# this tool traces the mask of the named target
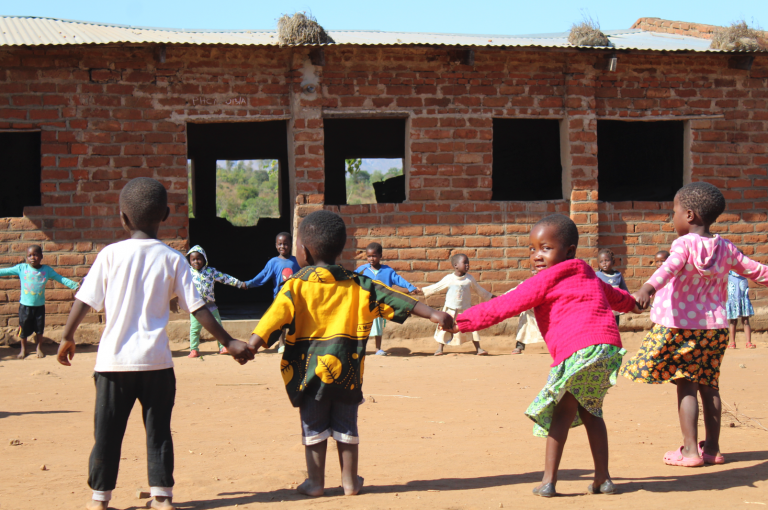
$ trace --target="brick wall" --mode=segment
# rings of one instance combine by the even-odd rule
[[[722,27],[711,25],[677,21],[666,20],[658,18],[648,17],[650,18],[640,18],[633,24],[631,28],[660,33],[668,33],[706,39],[711,39],[715,31]],[[758,31],[762,33],[764,39],[768,39],[768,32],[762,31]]]
[[[406,203],[334,207],[349,225],[349,243],[342,262],[350,268],[362,261],[366,244],[379,240],[385,247],[385,261],[418,285],[438,281],[449,269],[448,257],[457,250],[469,254],[474,275],[487,289],[501,293],[528,276],[527,235],[533,222],[554,211],[571,215],[583,231],[579,256],[592,260],[602,246],[614,249],[631,288],[637,288],[650,273],[652,255],[675,238],[670,226],[671,203],[602,203],[597,188],[597,119],[697,117],[690,121],[690,178],[711,180],[727,193],[728,211],[714,228],[763,262],[768,262],[764,241],[768,232],[768,153],[768,57],[756,56],[751,72],[727,68],[727,55],[622,53],[615,74],[594,68],[600,56],[591,53],[490,49],[476,49],[474,66],[453,64],[443,48],[326,47],[324,67],[311,65],[305,49],[168,46],[166,62],[157,62],[153,46],[85,47],[0,50],[0,129],[42,129],[43,205],[26,209],[24,218],[0,219],[0,265],[19,263],[29,242],[43,242],[47,262],[66,276],[82,277],[100,248],[124,237],[117,216],[117,194],[128,179],[144,174],[160,179],[170,191],[172,213],[160,235],[174,247],[184,248],[187,235],[186,122],[288,119],[292,196],[296,201],[295,220],[324,205],[323,118],[332,115],[370,116],[385,115],[408,116],[406,174],[409,192]],[[491,202],[493,117],[562,118],[570,192],[565,200],[542,202]],[[18,281],[0,278],[0,325],[14,323],[18,297]],[[71,303],[71,291],[58,289],[49,293],[49,324],[63,323]],[[768,293],[756,290],[757,306],[768,305]]]

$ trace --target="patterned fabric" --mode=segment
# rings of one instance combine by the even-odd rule
[[[731,271],[728,276],[728,297],[726,305],[727,319],[734,320],[743,317],[749,317],[754,315],[754,310],[748,295],[748,280]]]
[[[541,271],[524,281],[513,290],[488,302],[477,305],[458,315],[456,321],[459,330],[465,332],[481,330],[533,308],[537,324],[553,359],[552,367],[557,366],[576,352],[591,345],[607,344],[623,347],[612,311],[631,312],[636,305],[634,298],[623,290],[616,289],[597,278],[593,269],[582,260],[572,258]]]
[[[616,384],[617,374],[626,350],[617,346],[606,344],[598,344],[581,349],[556,366],[551,369],[545,386],[530,405],[525,413],[534,423],[534,436],[546,437],[552,422],[555,407],[566,392],[571,393],[582,407],[595,417],[603,418],[602,406],[604,398],[610,388]],[[583,423],[577,412],[571,427],[577,427]]]
[[[727,273],[730,269],[758,283],[765,284],[768,278],[768,266],[760,264],[743,255],[732,243],[716,235],[712,238],[707,238],[694,234],[688,234],[674,241],[670,249],[671,255],[646,283],[654,287],[656,293],[650,316],[652,322],[669,328],[716,329],[726,327],[727,314],[724,306],[727,289]]]
[[[683,379],[696,383],[709,386],[715,390],[719,389],[720,366],[727,346],[729,337],[727,329],[693,330],[670,328],[656,324],[647,335],[639,351],[621,370],[621,374],[628,379],[641,383],[658,384]]]
[[[407,289],[411,293],[417,288],[399,275],[389,266],[382,264],[378,270],[373,269],[370,264],[364,264],[356,269],[355,272],[359,273],[381,282],[390,287],[394,285]]]
[[[208,266],[208,260],[205,252],[198,244],[187,252],[187,257],[194,252],[200,253],[205,258],[206,264],[202,270],[198,271],[190,267],[193,277],[194,284],[200,295],[205,302],[207,307],[212,311],[218,309],[215,302],[214,287],[216,282],[238,287],[241,285],[241,281],[233,277]]]
[[[47,265],[42,265],[37,269],[26,263],[22,263],[9,268],[0,269],[0,276],[8,276],[15,275],[19,277],[21,285],[21,291],[20,304],[27,306],[41,306],[45,304],[45,290],[46,284],[49,279],[55,280],[71,289],[77,289],[79,284],[58,274],[54,269]]]
[[[305,395],[319,400],[330,398],[357,404],[362,400],[362,388],[366,344],[375,318],[379,317],[399,323],[404,322],[418,301],[369,278],[349,271],[340,266],[333,265],[325,267],[309,266],[302,269],[285,282],[276,299],[259,322],[254,332],[270,346],[277,342],[284,328],[288,328],[281,365],[281,371],[288,395],[294,407],[299,407]]]

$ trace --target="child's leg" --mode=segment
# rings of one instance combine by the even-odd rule
[[[20,352],[17,356],[18,359],[23,359],[26,357],[27,349],[27,345],[26,338],[32,333],[32,329],[27,326],[28,312],[29,308],[24,305],[20,304],[19,309],[19,335],[21,347]]]
[[[333,438],[337,441],[338,454],[342,477],[342,486],[346,495],[357,495],[363,487],[363,478],[358,475],[358,446],[359,442],[358,417],[359,403],[352,404],[338,401],[334,401],[331,406],[330,420]]]
[[[595,467],[595,471],[593,487],[597,488],[604,482],[610,478],[608,467],[609,460],[608,449],[608,439],[606,426],[603,418],[597,418],[579,404],[578,409],[579,415],[585,426],[587,433]]]
[[[746,342],[747,348],[751,348],[752,344],[751,339],[751,326],[749,321],[749,317],[742,317],[744,331],[746,339]]]
[[[473,344],[476,350],[477,355],[486,355],[487,353],[487,351],[483,350],[480,346],[480,345],[479,341],[474,341],[473,339]]]
[[[219,325],[222,325],[222,322],[220,314],[218,309],[212,310],[212,314]],[[224,347],[221,343],[217,341],[218,349],[220,350]]]
[[[32,308],[34,319],[36,347],[36,354],[38,358],[44,358],[45,356],[42,350],[42,346],[44,338],[43,336],[45,327],[45,308],[43,304],[42,306]]]
[[[137,376],[140,381],[140,391],[138,397],[142,406],[142,414],[146,431],[147,458],[148,478],[151,494],[154,498],[152,508],[171,509],[172,490],[174,485],[173,471],[174,467],[174,457],[173,442],[171,432],[171,415],[175,399],[176,385],[174,370],[170,368],[163,370],[138,372]]]
[[[443,355],[444,346],[445,345],[439,342],[438,343],[438,348],[434,354],[437,355]]]
[[[374,339],[375,345],[377,352],[380,350],[381,350],[382,340],[383,337],[381,336],[375,336]]]
[[[26,337],[20,337],[20,342],[21,346],[19,354],[17,356],[18,359],[23,359],[26,357],[27,347],[26,341]]]
[[[193,316],[195,315],[190,314],[190,351],[199,351],[200,335],[202,328],[202,326],[198,320]]]
[[[93,497],[93,508],[100,508],[99,502],[108,502],[111,498],[111,492],[116,487],[122,442],[128,419],[136,398],[135,384],[137,372],[94,373],[96,391],[95,422],[94,433],[95,443],[90,456],[88,484],[94,492]],[[105,503],[102,507],[107,508]]]
[[[729,340],[728,348],[736,348],[736,344],[735,340],[737,321],[736,319],[732,320],[729,320],[729,336],[730,342]]]
[[[699,391],[701,395],[706,434],[705,441],[704,452],[710,455],[716,455],[720,452],[719,443],[719,438],[721,430],[721,421],[722,407],[720,395],[718,390],[706,385],[700,384]]]
[[[679,379],[675,381],[677,388],[679,420],[684,439],[684,443],[682,453],[684,457],[691,458],[699,458],[697,441],[698,425],[698,416],[699,410],[697,396],[699,389],[699,384],[683,379]]]
[[[346,495],[357,495],[363,486],[363,478],[358,475],[358,444],[350,444],[337,442],[338,453],[342,476],[342,486]]]
[[[36,356],[39,358],[43,358],[46,356],[45,355],[42,350],[42,346],[44,338],[42,333],[37,333],[35,334],[36,348]]]
[[[570,393],[566,392],[554,409],[552,420],[547,439],[545,458],[545,466],[544,475],[540,487],[550,483],[557,484],[557,474],[565,443],[567,439],[569,431],[578,410],[578,402],[574,396]]]
[[[328,440],[326,439],[319,443],[305,446],[305,457],[307,468],[308,478],[297,487],[297,492],[310,496],[322,496],[324,493],[324,478],[327,447]]]

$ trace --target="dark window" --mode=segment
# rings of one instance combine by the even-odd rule
[[[493,119],[493,135],[492,200],[509,201],[533,201],[562,199],[562,167],[560,155],[560,130],[559,121],[555,119]]]
[[[599,199],[603,201],[671,201],[679,188],[683,186],[684,162],[684,121],[660,121],[654,122],[597,120],[598,157],[598,177]]]
[[[343,205],[349,203],[399,203],[405,201],[405,176],[397,175],[375,183],[371,182],[373,171],[363,170],[366,162],[373,160],[403,160],[405,156],[405,119],[324,119],[325,177],[325,203],[329,205]],[[349,160],[363,160],[364,165],[359,168],[367,173],[353,176],[347,173]],[[370,197],[370,191],[359,182],[367,176],[374,194]],[[393,164],[380,173],[385,173],[399,165]]]
[[[3,185],[0,189],[0,217],[21,217],[25,206],[41,206],[41,132],[1,132],[0,137],[0,174],[3,180]]]

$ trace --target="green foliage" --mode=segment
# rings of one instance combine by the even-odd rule
[[[226,161],[217,163],[216,178],[217,187],[216,192],[216,204],[217,216],[226,219],[235,226],[252,226],[257,224],[259,218],[268,217],[279,218],[278,180],[279,174],[278,162],[274,160],[257,160],[255,161]]]
[[[373,187],[373,183],[382,181],[395,176],[404,174],[402,168],[392,167],[383,174],[379,170],[375,170],[371,173],[361,169],[359,164],[353,173],[349,171],[351,161],[357,161],[362,163],[362,160],[347,160],[347,176],[346,180],[347,200],[347,204],[352,205],[377,203]]]
[[[345,159],[346,167],[346,172],[351,175],[355,175],[360,172],[362,164],[362,159]]]

